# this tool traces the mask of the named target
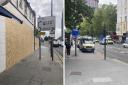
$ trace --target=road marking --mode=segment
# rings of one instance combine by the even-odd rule
[[[128,54],[128,52],[123,51],[119,52],[123,54]]]
[[[79,76],[83,73],[79,72],[76,72],[74,71],[69,74],[71,75],[79,75]]]
[[[57,50],[54,51],[55,53],[58,57],[62,64],[63,64],[63,56],[60,55],[57,51]]]
[[[96,77],[98,78],[94,78],[92,79],[93,83],[105,83],[112,82],[112,79],[109,77]]]

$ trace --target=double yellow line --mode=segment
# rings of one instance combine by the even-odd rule
[[[57,51],[56,49],[55,51],[54,51],[57,56],[63,65],[63,56],[60,55]]]

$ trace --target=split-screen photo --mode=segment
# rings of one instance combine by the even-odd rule
[[[0,0],[0,85],[127,85],[128,65],[128,24],[127,20],[128,12],[128,0]]]

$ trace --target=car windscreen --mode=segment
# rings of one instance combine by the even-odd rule
[[[88,40],[83,40],[83,42],[81,43],[88,44],[93,44],[93,42]]]

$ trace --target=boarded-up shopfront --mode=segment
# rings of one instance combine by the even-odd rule
[[[31,8],[27,0],[22,0],[18,0],[20,4],[17,4],[16,0],[11,0],[9,3],[3,6],[0,6],[0,39],[0,72],[2,72],[7,69],[8,69],[20,61],[34,52],[34,29],[36,17],[35,13]],[[38,46],[38,41],[36,38],[36,46]],[[19,1],[23,1],[21,2]],[[21,4],[22,3],[22,7]]]

